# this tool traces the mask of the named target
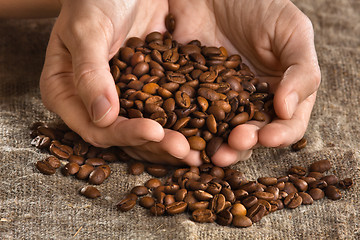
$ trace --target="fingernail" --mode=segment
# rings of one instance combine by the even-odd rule
[[[285,99],[285,101],[287,112],[290,119],[293,115],[297,107],[299,99],[298,94],[294,91],[293,90]]]
[[[111,106],[110,102],[108,100],[105,96],[101,95],[96,98],[92,105],[92,118],[93,122],[98,122],[102,120],[110,111],[112,107]]]

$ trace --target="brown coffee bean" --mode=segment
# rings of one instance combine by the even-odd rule
[[[164,199],[163,200],[163,204],[166,206],[173,204],[175,201],[176,203],[174,196],[175,195],[165,195]]]
[[[102,168],[98,167],[96,168],[90,173],[89,178],[89,183],[94,185],[98,185],[104,182],[105,178],[105,173]]]
[[[219,179],[223,179],[225,176],[225,172],[224,172],[223,168],[217,166],[213,166],[215,167],[212,167],[209,173],[211,175],[214,177]]]
[[[353,180],[350,178],[346,178],[342,180],[340,180],[338,184],[340,188],[345,189],[347,189],[353,186]]]
[[[57,141],[52,141],[51,146],[50,144],[49,150],[51,153],[52,154],[57,157],[57,158],[66,160],[67,159],[73,154],[73,149],[70,147],[66,145],[64,145]]]
[[[304,180],[297,178],[293,180],[292,181],[292,182],[299,191],[306,191],[308,188],[308,183]]]
[[[234,215],[232,216],[246,216],[247,211],[244,205],[240,203],[237,203],[233,204],[233,205],[231,209],[231,213]]]
[[[325,195],[323,191],[319,188],[313,188],[308,191],[309,195],[314,199],[312,200],[318,200],[322,199]]]
[[[91,165],[95,167],[98,166],[104,165],[107,163],[101,158],[87,158],[89,159],[85,160],[85,164],[87,164]]]
[[[46,175],[50,175],[55,174],[56,170],[56,169],[49,165],[47,162],[43,161],[37,161],[36,166],[37,169],[42,173]]]
[[[192,214],[192,218],[195,222],[204,223],[211,223],[215,221],[216,217],[216,215],[209,209],[196,209]]]
[[[289,169],[288,173],[289,171],[289,174],[295,174],[301,176],[305,176],[307,172],[305,168],[300,166],[293,166]]]
[[[80,167],[77,163],[70,162],[68,163],[63,167],[62,171],[65,176],[72,175],[74,175],[79,171]]]
[[[307,143],[307,140],[304,138],[301,139],[292,145],[291,146],[292,150],[297,151],[298,151],[306,147]]]
[[[227,202],[228,200],[230,203],[234,203],[236,200],[236,198],[233,191],[231,189],[227,188],[222,188],[221,193],[222,194],[223,194]]]
[[[44,160],[47,164],[55,169],[59,168],[61,165],[61,163],[59,159],[54,156],[50,156],[48,157]]]
[[[49,147],[51,143],[51,139],[48,137],[44,135],[38,135],[40,136],[36,136],[31,142],[31,145],[34,146],[39,149],[44,149]]]
[[[160,216],[164,214],[165,212],[165,206],[161,203],[156,203],[155,205],[150,208],[150,213],[156,216]]]
[[[183,202],[175,202],[171,204],[170,204],[166,207],[166,211],[169,215],[173,215],[185,212],[187,208],[188,203],[181,201]]]
[[[153,206],[155,205],[155,199],[153,197],[147,196],[143,196],[145,197],[140,198],[139,203],[139,205],[145,208],[149,209]]]
[[[305,205],[311,205],[313,203],[313,199],[310,194],[309,194],[305,192],[300,192],[298,193],[299,195],[302,199],[302,204]]]
[[[208,201],[212,199],[213,197],[213,195],[203,190],[195,190],[194,193],[195,198],[200,201]]]
[[[232,213],[227,209],[224,209],[224,210],[218,213],[216,217],[216,221],[219,225],[226,226],[230,225],[232,223],[233,217]]]
[[[159,179],[154,178],[150,179],[143,185],[149,189],[154,189],[162,185],[161,181]]]
[[[111,172],[111,169],[109,165],[101,165],[97,168],[100,168],[104,171],[105,175],[105,179],[106,179],[110,176]]]
[[[339,181],[337,176],[335,175],[329,175],[322,177],[321,180],[324,180],[327,184],[328,185],[336,185]]]
[[[322,173],[329,170],[332,166],[329,160],[319,160],[321,161],[317,161],[311,164],[309,170],[311,172],[318,172]]]
[[[131,210],[136,204],[136,200],[132,199],[128,197],[126,197],[123,199],[116,205],[118,210],[122,211],[120,212],[125,212]]]
[[[174,196],[176,201],[181,202],[179,201],[184,201],[185,198],[187,194],[187,190],[185,189],[179,189],[175,194]]]
[[[274,199],[274,194],[273,194],[269,192],[254,192],[253,195],[259,199],[263,199],[267,201],[270,201]]]
[[[222,194],[218,194],[214,196],[210,202],[210,206],[209,207],[214,213],[218,213],[223,210],[224,210],[225,206],[225,204],[226,200],[224,195]]]
[[[323,174],[319,172],[308,172],[310,173],[306,176],[311,177],[312,177],[316,179],[316,180],[320,180],[323,176]]]
[[[317,180],[313,182],[312,181],[309,185],[309,188],[318,188],[323,189],[327,187],[328,185],[326,181],[322,180]]]
[[[198,136],[192,136],[187,139],[189,143],[191,149],[199,151],[204,150],[206,146],[206,143],[204,139]]]
[[[286,182],[284,187],[284,191],[289,194],[298,192],[297,188],[295,187],[293,183],[289,182]]]
[[[342,196],[342,195],[339,189],[333,185],[331,185],[326,187],[324,192],[325,192],[326,197],[327,197],[332,200],[339,200]]]
[[[147,173],[148,173],[153,176],[156,177],[163,177],[167,175],[168,174],[168,170],[167,167],[166,167],[162,165],[152,164],[153,165],[148,165],[146,168]]]
[[[78,164],[79,165],[83,165],[85,161],[85,158],[81,156],[74,155],[70,155],[70,157],[68,159],[69,162],[73,162]]]
[[[207,143],[206,148],[206,154],[210,157],[212,157],[218,150],[223,142],[223,138],[219,137],[214,137]]]
[[[258,177],[258,182],[267,186],[274,185],[276,184],[278,180],[276,179],[278,178],[272,177],[260,177],[259,179]]]
[[[177,184],[172,182],[170,183],[166,183],[166,185],[164,187],[164,192],[167,194],[175,194],[180,188],[181,187]]]
[[[200,201],[198,202],[193,202],[188,204],[188,210],[190,211],[194,211],[198,209],[207,209],[209,205],[209,202],[207,201]]]
[[[91,186],[85,186],[81,188],[80,191],[81,194],[88,198],[94,199],[100,197],[101,195],[100,191],[95,187]]]
[[[94,167],[93,166],[88,164],[83,164],[85,165],[81,165],[79,170],[76,174],[76,178],[79,179],[83,180],[88,178],[90,174],[94,169]]]
[[[189,96],[186,92],[181,91],[177,91],[175,94],[175,101],[178,106],[182,108],[186,108],[190,107],[191,101],[190,97]]]
[[[248,216],[251,220],[251,221],[255,223],[256,222],[260,221],[263,216],[265,216],[266,212],[266,207],[264,205],[257,203],[251,207],[247,212],[247,218]]]
[[[297,193],[292,193],[288,195],[284,200],[284,205],[288,208],[292,208],[290,209],[296,208],[302,204],[302,197]]]
[[[216,182],[209,182],[206,191],[213,195],[219,194],[221,192],[222,186],[222,185]]]
[[[143,173],[145,169],[145,167],[143,163],[137,162],[135,162],[129,165],[129,169],[128,170],[129,174],[134,175],[139,175]]]
[[[249,227],[253,224],[252,223],[251,219],[246,216],[234,216],[232,223],[233,226],[238,227],[243,227],[241,228]]]
[[[279,198],[279,194],[280,192],[279,188],[278,188],[274,186],[267,186],[269,187],[265,188],[265,192],[268,192],[273,194],[274,196],[273,200],[277,200]]]
[[[248,192],[242,189],[237,189],[239,190],[235,190],[234,192],[235,198],[236,196],[236,200],[243,200],[245,198],[249,195]]]
[[[249,118],[249,114],[247,112],[244,112],[240,113],[235,116],[231,119],[229,123],[230,125],[230,126],[234,127],[238,125],[242,124],[248,121]]]
[[[135,188],[134,186],[130,192],[136,194],[138,196],[142,196],[148,194],[149,192],[148,188],[144,186],[135,186]]]

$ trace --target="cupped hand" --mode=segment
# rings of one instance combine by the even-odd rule
[[[42,99],[46,107],[60,116],[69,127],[80,135],[86,141],[96,146],[102,147],[115,146],[124,146],[124,150],[132,157],[149,161],[176,164],[182,163],[180,159],[188,155],[190,149],[186,139],[182,134],[174,131],[166,131],[155,121],[148,119],[129,119],[119,116],[119,101],[113,78],[109,68],[109,61],[115,54],[121,46],[126,38],[134,36],[143,37],[153,31],[165,32],[164,20],[168,10],[168,2],[164,0],[158,1],[136,0],[127,1],[105,0],[85,0],[79,1],[63,0],[61,10],[50,37],[43,70],[40,81]]]
[[[314,45],[314,38],[312,24],[306,16],[288,0],[257,1],[251,0],[237,0],[217,1],[213,0],[185,1],[169,0],[170,12],[174,14],[176,21],[176,27],[173,37],[181,43],[186,43],[191,40],[196,39],[200,40],[203,45],[214,46],[224,46],[230,54],[239,53],[250,68],[260,80],[268,82],[274,95],[274,107],[277,117],[271,121],[261,122],[252,121],[234,128],[228,137],[228,144],[223,144],[218,151],[212,158],[213,162],[220,166],[226,166],[251,156],[251,149],[259,145],[270,147],[282,147],[290,145],[300,139],[305,133],[315,100],[321,77]],[[198,162],[199,154],[191,150],[191,154],[186,157],[187,162]]]

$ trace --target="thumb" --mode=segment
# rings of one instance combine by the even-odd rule
[[[72,63],[74,74],[74,85],[87,110],[89,116],[93,123],[100,127],[106,127],[113,123],[117,118],[119,111],[119,102],[114,80],[110,72],[108,61],[109,61],[109,42],[112,41],[105,38],[110,36],[104,33],[103,28],[96,32],[96,27],[92,24],[90,30],[82,25],[80,26],[75,24],[73,30],[73,37],[67,38],[68,48],[72,57]]]

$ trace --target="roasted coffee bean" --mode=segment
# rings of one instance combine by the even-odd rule
[[[80,191],[81,194],[88,198],[94,199],[100,197],[101,195],[100,191],[95,187],[91,186],[85,186],[81,188]]]
[[[77,163],[70,162],[68,163],[63,167],[62,171],[65,176],[72,175],[74,175],[79,171],[80,167]]]
[[[339,181],[337,176],[333,175],[328,175],[323,177],[320,179],[323,180],[328,184],[326,185],[336,185],[338,182]]]
[[[332,167],[330,161],[328,160],[320,160],[315,162],[310,165],[309,170],[311,172],[318,172],[322,173],[329,170]]]
[[[306,147],[307,143],[307,140],[304,138],[301,139],[292,145],[291,146],[292,150],[297,151],[298,151]]]
[[[284,191],[289,194],[298,192],[297,188],[295,187],[293,183],[289,182],[286,182],[284,187]]]
[[[232,223],[233,217],[232,213],[227,209],[224,209],[224,210],[218,213],[216,217],[216,221],[219,225],[226,226],[230,225]]]
[[[154,189],[162,185],[161,181],[159,179],[154,178],[150,179],[143,185],[149,189]]]
[[[54,168],[55,169],[59,168],[61,165],[61,163],[59,159],[54,156],[50,156],[48,157],[43,161],[46,163],[50,166]]]
[[[308,172],[310,173],[306,176],[311,177],[312,177],[316,179],[316,180],[320,180],[323,176],[323,174],[319,172]]]
[[[325,195],[322,189],[318,188],[313,188],[308,191],[309,195],[314,199],[312,200],[319,200],[323,198],[324,198]]]
[[[305,168],[300,166],[293,166],[289,169],[288,173],[289,171],[289,174],[295,174],[301,176],[305,176],[307,172]]]
[[[237,189],[239,190],[235,190],[234,193],[235,196],[237,200],[241,200],[248,196],[249,195],[248,192],[242,189]]]
[[[135,186],[135,188],[134,186],[130,192],[136,194],[138,196],[142,196],[148,194],[149,192],[148,188],[144,186]]]
[[[227,202],[228,200],[230,203],[234,203],[236,200],[236,198],[233,191],[231,189],[227,188],[222,188],[221,193],[222,194],[223,194]]]
[[[296,208],[302,204],[302,197],[297,193],[292,193],[288,195],[284,200],[284,205],[288,208],[292,208],[290,209]]]
[[[89,183],[94,185],[98,185],[104,182],[105,178],[105,173],[102,168],[98,167],[97,166],[94,170],[94,171],[91,172],[89,176]]]
[[[268,201],[274,200],[274,194],[270,193],[271,192],[267,192],[263,191],[265,192],[254,192],[253,195],[259,199],[262,199]]]
[[[89,144],[84,141],[80,140],[78,140],[75,144],[74,142],[73,150],[73,154],[80,156],[82,156],[86,155],[89,149]]]
[[[181,201],[183,202],[175,202],[171,204],[170,204],[166,207],[166,211],[169,215],[173,215],[185,212],[187,208],[188,203]]]
[[[340,188],[345,189],[347,189],[353,186],[353,180],[350,178],[346,178],[342,180],[340,180],[338,184]]]
[[[195,222],[204,223],[211,223],[215,221],[216,217],[216,215],[209,209],[196,209],[192,214],[192,218]]]
[[[333,185],[331,185],[326,187],[324,192],[325,192],[326,197],[327,197],[332,200],[339,200],[342,196],[342,195],[339,189]]]
[[[122,211],[120,212],[125,212],[131,210],[136,204],[136,200],[133,199],[128,197],[126,197],[123,199],[116,205],[118,210]]]
[[[249,217],[253,223],[260,221],[263,216],[265,216],[266,212],[266,207],[264,205],[257,203],[251,207],[247,212],[247,217]]]
[[[267,186],[274,185],[277,183],[277,178],[273,177],[260,177],[262,178],[258,178],[258,182]]]
[[[37,161],[36,166],[37,169],[42,173],[46,175],[50,175],[55,174],[56,170],[56,169],[51,166],[45,161]]]
[[[140,198],[139,203],[139,205],[145,208],[149,209],[153,206],[155,205],[155,199],[153,197],[147,196],[143,196],[145,197]]]
[[[222,194],[216,194],[212,199],[210,202],[210,206],[209,207],[214,213],[218,213],[223,210],[224,210],[225,206],[225,204],[226,200],[224,195]]]
[[[274,196],[273,200],[277,200],[279,197],[279,192],[280,192],[279,188],[278,188],[274,186],[267,186],[269,187],[265,188],[265,192],[268,192],[273,194]]]
[[[51,139],[48,137],[44,135],[38,135],[40,136],[36,136],[31,142],[31,145],[34,146],[39,149],[44,149],[49,147],[51,143]]]
[[[128,170],[129,174],[134,175],[139,175],[143,173],[145,169],[145,167],[143,163],[137,162],[135,162],[129,165],[129,169]]]
[[[165,212],[165,206],[161,203],[156,203],[155,205],[150,208],[150,213],[156,216],[160,216],[164,214]]]
[[[302,199],[302,204],[305,205],[309,205],[313,203],[313,199],[310,194],[309,194],[305,192],[300,192],[298,193],[299,195]]]
[[[90,174],[94,169],[94,167],[93,166],[88,164],[83,164],[85,165],[81,165],[79,170],[76,174],[76,178],[83,180],[88,178]]]
[[[180,188],[180,186],[178,184],[174,183],[167,183],[164,187],[164,192],[167,194],[175,194]]]
[[[101,168],[104,172],[105,174],[105,179],[106,179],[110,176],[111,172],[110,166],[108,165],[101,165],[97,168]]]
[[[315,181],[310,183],[309,186],[311,188],[318,188],[323,189],[327,187],[328,185],[326,181],[322,180],[317,180]]]
[[[85,158],[81,156],[74,155],[70,155],[70,157],[68,159],[69,162],[73,162],[78,164],[79,165],[83,165],[85,161]]]
[[[95,167],[97,166],[104,165],[106,164],[104,160],[101,158],[87,158],[89,159],[85,160],[85,164],[87,164],[91,165]]]
[[[312,182],[316,181],[316,179],[312,177],[308,177],[302,176],[299,178],[301,179],[308,183],[309,184]]]
[[[204,150],[206,146],[206,143],[204,139],[198,136],[192,136],[188,138],[188,141],[191,149],[199,151]]]
[[[237,203],[233,204],[231,208],[231,212],[233,215],[234,216],[246,216],[247,211],[244,205],[240,203]]]
[[[195,190],[194,193],[195,198],[200,201],[208,201],[212,199],[213,197],[213,195],[203,190]]]
[[[278,183],[284,182],[288,182],[289,178],[288,176],[280,176],[282,177],[278,177],[277,180]]]
[[[152,164],[153,165],[148,165],[146,168],[147,173],[148,173],[153,176],[156,177],[163,177],[167,175],[168,174],[168,170],[167,167],[166,167],[162,165]]]
[[[206,148],[206,154],[210,157],[212,157],[218,150],[223,142],[223,138],[219,137],[214,137],[207,143]]]
[[[163,204],[166,206],[173,204],[175,201],[174,195],[165,195],[164,199],[163,200]]]
[[[211,181],[210,183],[209,181],[206,191],[213,195],[219,194],[221,192],[222,186],[220,183],[215,182]]]
[[[253,224],[252,223],[251,219],[246,216],[234,216],[233,218],[232,225],[236,227],[240,227],[244,228],[249,227]]]
[[[207,201],[199,201],[197,202],[193,202],[188,204],[188,210],[190,211],[194,211],[198,209],[207,209],[209,205],[209,202]]]
[[[64,145],[57,141],[52,141],[51,146],[50,144],[49,150],[53,155],[60,159],[65,159],[65,160],[69,158],[73,153],[73,149],[70,147],[66,145]]]
[[[181,202],[179,201],[184,201],[185,198],[187,194],[187,190],[185,189],[179,189],[175,194],[174,196],[176,201]]]
[[[308,188],[308,183],[305,181],[301,179],[297,178],[298,179],[294,179],[292,182],[299,191],[306,191]]]

